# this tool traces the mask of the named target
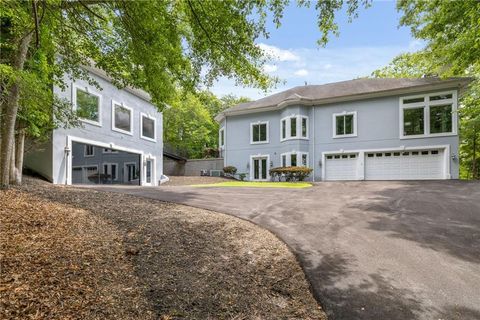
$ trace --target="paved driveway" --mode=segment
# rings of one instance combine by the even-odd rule
[[[470,183],[455,181],[433,182],[371,182],[321,183],[308,189],[201,188],[183,187],[99,187],[104,190],[128,193],[146,197],[185,204],[231,214],[254,222],[272,231],[288,244],[297,255],[311,283],[315,295],[331,319],[480,319],[480,183]]]

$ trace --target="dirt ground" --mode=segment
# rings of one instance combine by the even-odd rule
[[[201,209],[119,194],[57,186],[31,179],[24,187],[0,192],[1,245],[0,314],[2,319],[201,319],[325,319],[325,315],[312,296],[302,270],[288,248],[271,233],[243,220]]]

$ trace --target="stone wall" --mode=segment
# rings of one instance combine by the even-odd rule
[[[201,170],[222,170],[224,166],[224,162],[223,158],[214,158],[212,159],[193,159],[189,160],[185,163],[185,167],[184,176],[200,176]]]

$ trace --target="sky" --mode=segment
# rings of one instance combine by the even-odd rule
[[[408,27],[398,27],[401,13],[397,12],[394,1],[374,1],[370,8],[360,10],[359,17],[349,23],[345,11],[341,12],[335,17],[339,25],[340,37],[331,36],[326,47],[318,46],[317,41],[320,37],[320,32],[316,24],[317,20],[315,8],[298,8],[294,2],[285,9],[281,27],[277,29],[270,21],[267,28],[271,36],[267,39],[258,39],[257,44],[273,57],[265,66],[264,71],[273,76],[279,77],[283,82],[265,93],[259,89],[237,86],[233,80],[221,78],[210,90],[218,96],[232,94],[256,99],[300,85],[309,84],[321,84],[353,79],[364,76],[368,76],[375,70],[387,64],[396,56],[401,53],[414,51],[421,49],[422,43],[411,36]]]

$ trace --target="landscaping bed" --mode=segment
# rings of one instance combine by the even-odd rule
[[[0,298],[2,318],[63,319],[279,319],[326,319],[323,312],[312,296],[302,271],[289,249],[271,233],[248,222],[225,215],[204,210],[119,194],[56,186],[34,180],[19,189],[0,192],[1,241],[2,245]]]

